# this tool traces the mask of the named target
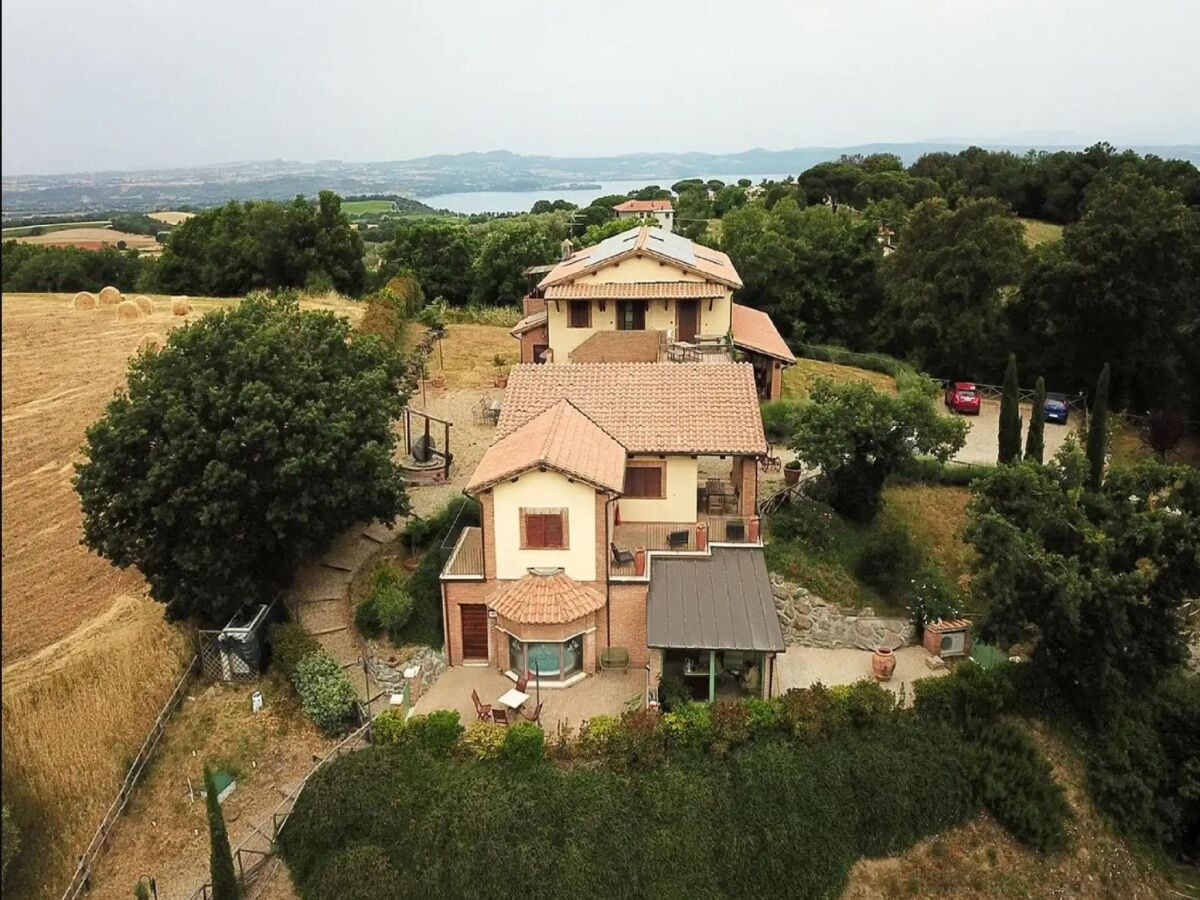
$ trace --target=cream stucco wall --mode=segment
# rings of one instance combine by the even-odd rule
[[[622,522],[640,521],[645,522],[696,522],[697,515],[698,460],[687,456],[667,456],[666,461],[666,499],[628,498],[623,496],[618,502]],[[635,457],[629,461],[648,460],[657,460],[657,457]]]
[[[567,575],[578,580],[591,581],[596,579],[596,492],[592,486],[579,482],[572,482],[557,472],[530,471],[520,475],[515,482],[503,482],[494,488],[494,527],[497,579],[513,579],[521,577],[532,567],[562,567]],[[568,548],[560,550],[551,549],[521,550],[520,508],[566,508],[568,512]]]
[[[568,301],[547,301],[549,343],[553,351],[554,363],[569,363],[569,353],[597,332],[616,330],[617,300],[606,300],[602,311],[598,300],[591,302],[591,328],[568,328]],[[705,282],[704,277],[643,256],[616,262],[599,270],[581,276],[573,281],[582,284],[648,282]],[[699,301],[700,320],[699,333],[706,335],[725,335],[731,328],[732,290],[721,285],[724,297]],[[646,329],[674,332],[677,317],[676,300],[647,300]]]

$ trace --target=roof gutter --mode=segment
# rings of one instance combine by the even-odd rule
[[[614,493],[605,503],[605,541],[603,557],[605,561],[605,593],[606,633],[606,648],[612,648],[611,631],[611,572],[610,557],[612,540],[611,535],[611,529],[610,506],[619,499],[619,495]]]

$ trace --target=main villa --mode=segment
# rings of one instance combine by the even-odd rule
[[[572,254],[555,266],[527,301],[527,316],[516,329],[526,360],[509,375],[494,443],[488,448],[464,490],[481,504],[481,525],[462,531],[441,573],[445,640],[450,666],[491,666],[515,679],[536,676],[544,687],[571,685],[607,665],[626,664],[685,680],[698,700],[743,694],[770,694],[775,654],[784,651],[762,547],[759,501],[759,463],[768,453],[758,404],[793,358],[768,317],[749,309],[742,332],[731,291],[742,283],[727,256],[656,228],[642,227]]]

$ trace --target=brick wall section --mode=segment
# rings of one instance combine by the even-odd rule
[[[463,604],[478,603],[485,603],[488,597],[496,587],[495,582],[479,582],[451,581],[442,583],[446,601],[446,638],[447,664],[454,666],[462,665],[461,618],[459,607]],[[494,656],[495,650],[490,646],[488,654]],[[494,646],[494,641],[490,640],[490,644]]]
[[[740,457],[734,460],[731,473],[734,483],[739,495],[739,514],[743,516],[755,515],[757,503],[757,485],[758,469],[757,460],[752,457]]]
[[[546,310],[546,302],[544,298],[529,296],[523,297],[523,316],[526,317]]]
[[[494,578],[497,570],[496,560],[494,511],[494,494],[490,489],[477,496],[481,507],[480,513],[483,538],[484,578]]]
[[[597,637],[599,646],[598,652],[606,646],[624,647],[629,650],[632,667],[641,667],[650,661],[651,651],[646,645],[646,613],[649,583],[615,584],[610,586],[610,614],[606,617],[603,610],[597,615],[598,621]],[[612,630],[611,641],[607,641],[606,626],[610,618]]]
[[[520,363],[527,364],[537,362],[534,358],[534,345],[548,345],[548,330],[546,325],[523,332],[520,336]]]
[[[772,362],[771,367],[769,397],[770,400],[777,400],[781,399],[783,379],[783,367],[781,363],[777,362]]]

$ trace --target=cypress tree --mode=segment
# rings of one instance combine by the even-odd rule
[[[1017,370],[1015,355],[1010,353],[1004,377],[999,418],[998,463],[1003,464],[1018,461],[1021,455],[1021,421],[1019,405],[1019,394]]]
[[[1089,485],[1093,490],[1097,490],[1102,486],[1107,448],[1108,398],[1110,374],[1109,364],[1105,363],[1100,373],[1088,426],[1086,451],[1090,466],[1090,478]]]
[[[211,770],[206,766],[204,772],[208,822],[210,835],[210,875],[212,887],[212,900],[238,900],[241,891],[237,881],[227,832],[218,798],[218,793]]]
[[[1045,379],[1039,376],[1036,382],[1030,423],[1027,436],[1025,455],[1025,460],[1032,460],[1040,464],[1043,462],[1044,450],[1044,409],[1046,398]]]

